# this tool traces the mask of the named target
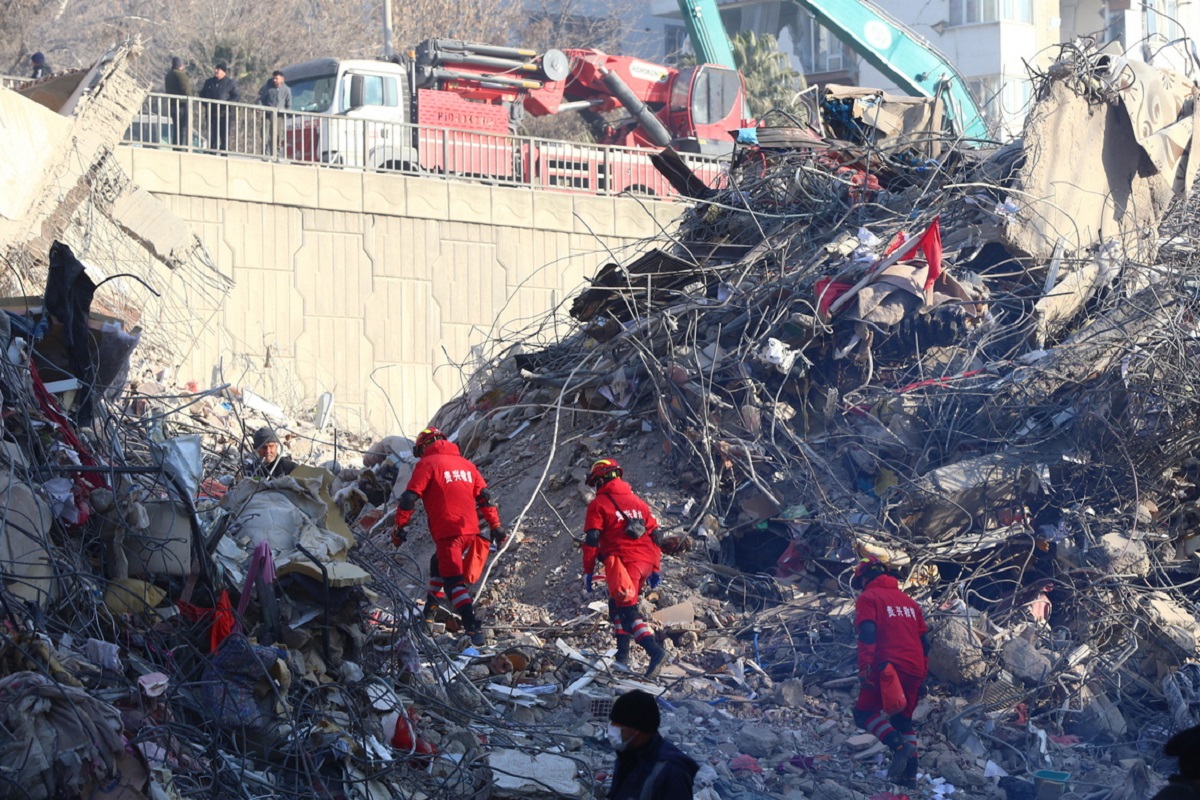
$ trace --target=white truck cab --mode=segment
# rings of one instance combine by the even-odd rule
[[[403,65],[381,60],[320,58],[281,69],[292,92],[292,110],[331,116],[290,118],[287,123],[289,154],[291,158],[355,167],[401,169],[418,162],[411,127],[412,104],[409,70]]]

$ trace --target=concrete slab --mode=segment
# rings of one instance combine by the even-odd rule
[[[615,235],[614,225],[615,219],[614,200],[607,198],[583,196],[577,196],[573,198],[574,212],[574,231],[578,233],[589,233],[600,236],[606,236]]]
[[[673,210],[673,216],[683,210],[681,206],[643,199],[642,203],[631,201],[614,203],[614,233],[627,238],[645,238],[656,235],[661,231],[658,218],[659,207],[664,205]]]
[[[318,194],[317,198],[319,207],[326,210],[361,212],[363,207],[362,184],[363,173],[355,171],[331,169],[319,169],[318,174]]]
[[[173,151],[148,148],[118,148],[118,153],[123,151],[128,154],[130,165],[129,174],[140,187],[150,192],[169,193],[179,193],[181,185],[180,160],[179,155]]]
[[[229,159],[227,186],[229,199],[251,202],[272,203],[274,194],[274,184],[272,164],[268,162]]]
[[[274,196],[276,204],[304,207],[313,207],[317,204],[318,184],[318,173],[322,171],[309,165],[272,164],[274,182]]]
[[[518,227],[532,227],[534,223],[534,199],[535,193],[529,189],[494,188],[492,192],[492,206],[491,219],[494,224]]]
[[[448,183],[449,220],[460,222],[487,224],[492,221],[492,192],[491,187],[476,184],[462,183]]]
[[[449,202],[448,183],[434,179],[408,177],[404,179],[408,216],[413,217],[443,220],[449,220]]]
[[[533,195],[533,226],[539,229],[561,231],[572,231],[574,226],[572,196],[564,193],[561,194],[547,191],[535,191]]]
[[[227,199],[228,193],[226,159],[220,156],[210,155],[202,155],[180,162],[180,194],[219,199]]]
[[[362,175],[363,211],[367,213],[394,216],[404,216],[407,207],[404,177],[394,174],[369,172]]]

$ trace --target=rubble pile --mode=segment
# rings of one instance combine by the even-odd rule
[[[607,265],[570,304],[571,333],[548,342],[556,318],[492,342],[494,355],[434,420],[486,474],[512,533],[473,589],[492,644],[473,648],[449,613],[428,624],[419,612],[431,547],[418,521],[403,549],[392,549],[388,528],[414,462],[408,438],[362,440],[328,428],[328,404],[297,414],[240,385],[174,386],[162,354],[122,317],[118,285],[97,286],[66,242],[49,243],[45,296],[6,301],[0,317],[3,524],[0,545],[0,797],[225,798],[533,798],[602,796],[613,761],[603,733],[615,695],[639,687],[659,697],[665,735],[698,761],[697,798],[891,800],[882,743],[854,728],[854,600],[847,578],[858,556],[876,554],[897,570],[932,624],[931,680],[916,713],[922,775],[908,797],[1145,797],[1163,771],[1161,742],[1200,718],[1195,590],[1200,467],[1195,451],[1200,396],[1193,382],[1200,300],[1200,215],[1192,189],[1193,85],[1095,50],[1064,46],[1061,60],[1035,80],[1036,103],[1022,139],[988,151],[963,150],[939,128],[936,101],[899,100],[865,90],[828,87],[820,132],[792,124],[744,132],[725,186],[704,188],[666,152],[659,163],[697,202],[635,259]],[[652,682],[615,663],[606,602],[580,591],[579,549],[589,463],[613,455],[663,524],[664,580],[641,604],[672,660]],[[284,477],[256,477],[248,441],[266,425],[301,465]],[[43,218],[74,214],[46,203]]]
[[[784,685],[807,714],[770,727],[775,739],[741,733],[711,756],[728,770],[742,754],[765,760],[764,770],[846,753],[837,711],[853,700],[851,568],[860,555],[877,554],[904,574],[904,587],[925,605],[933,628],[935,693],[922,734],[935,742],[929,780],[1000,793],[998,779],[1047,782],[1044,770],[1070,773],[1081,796],[1112,785],[1104,771],[1155,759],[1169,733],[1194,724],[1196,527],[1197,329],[1200,220],[1193,190],[1194,85],[1189,80],[1089,49],[1064,46],[1061,59],[1034,79],[1036,102],[1021,140],[986,152],[959,151],[929,126],[928,115],[888,113],[888,103],[829,87],[824,105],[833,143],[801,128],[762,128],[738,150],[725,189],[695,192],[699,202],[638,257],[606,265],[568,307],[575,331],[549,343],[539,328],[500,339],[473,389],[435,419],[491,477],[519,468],[522,480],[502,478],[535,529],[576,527],[587,461],[616,456],[671,529],[667,546],[682,551],[680,584],[666,583],[653,614],[678,655],[669,698],[696,698],[708,705],[699,729],[717,702],[741,721],[789,713],[767,699]],[[552,606],[575,578],[574,555],[529,533],[517,572],[557,560],[545,601]],[[691,628],[660,621],[684,602]],[[755,784],[780,795],[794,783],[766,777]],[[597,607],[595,648],[603,652],[606,628]]]

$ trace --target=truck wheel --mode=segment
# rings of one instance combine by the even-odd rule
[[[399,172],[409,174],[414,174],[419,171],[410,162],[395,160],[391,160],[383,163],[379,168],[384,171]]]

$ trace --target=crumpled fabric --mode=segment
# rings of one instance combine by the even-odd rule
[[[49,252],[49,268],[44,299],[45,309],[64,325],[69,364],[74,375],[82,384],[77,397],[77,418],[81,426],[91,424],[93,411],[93,387],[96,383],[97,367],[89,325],[90,310],[96,286],[87,274],[85,266],[74,254],[68,245],[55,240]]]
[[[93,697],[80,688],[61,685],[38,673],[24,671],[0,679],[0,772],[2,784],[21,786],[28,797],[43,800],[63,795],[76,796],[94,778],[115,777],[117,759],[124,751],[121,716],[115,707]]]
[[[259,542],[252,553],[250,565],[243,586],[237,609],[237,618],[243,618],[256,582],[261,578],[263,585],[273,584],[277,578],[274,557],[269,542],[264,540]]]
[[[231,634],[222,643],[204,669],[202,695],[206,710],[218,724],[233,727],[245,727],[251,730],[261,730],[274,720],[268,705],[260,706],[254,695],[254,687],[260,679],[269,677],[269,672],[277,659],[286,658],[286,653],[276,648],[254,645],[242,634]]]

